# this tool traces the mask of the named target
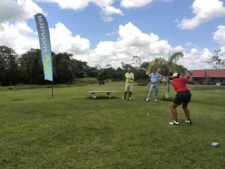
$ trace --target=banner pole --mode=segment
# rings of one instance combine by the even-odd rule
[[[52,57],[51,49],[50,36],[49,29],[47,21],[44,15],[40,13],[39,13],[34,16],[36,24],[39,37],[39,41],[41,53],[41,55],[44,73],[44,79],[50,81],[52,81],[52,95],[51,93],[52,100],[53,102],[53,74]]]
[[[53,96],[54,92],[53,93],[54,84],[52,80],[52,101],[53,103],[54,94]]]

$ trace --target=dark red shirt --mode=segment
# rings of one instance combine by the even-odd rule
[[[190,90],[186,87],[186,83],[192,83],[189,79],[185,78],[177,78],[173,80],[172,83],[173,86],[176,91],[177,92],[186,91]]]

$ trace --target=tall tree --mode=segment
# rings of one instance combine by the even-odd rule
[[[72,65],[70,61],[71,60],[64,59],[64,58],[60,60],[57,70],[58,80],[59,83],[72,83],[74,79],[74,75]]]
[[[176,63],[179,59],[183,57],[183,53],[181,52],[176,52],[170,55],[166,61],[164,58],[155,58],[153,61],[149,62],[149,67],[150,68],[146,69],[146,74],[148,74],[154,69],[158,69],[162,75],[166,77],[166,86],[165,99],[169,99],[171,98],[170,93],[170,76],[171,72],[176,71],[182,73],[184,73],[186,70],[187,69],[180,65],[177,65]]]
[[[149,66],[149,63],[147,62],[143,62],[140,67],[141,68],[145,70],[147,70]]]
[[[141,66],[141,57],[139,56],[133,56],[132,59],[132,63],[133,67],[138,68]]]
[[[14,50],[8,47],[4,46],[0,46],[0,83],[3,85],[13,85],[17,83],[18,81],[18,56]]]
[[[168,72],[166,78],[166,90],[165,97],[166,99],[170,99],[171,98],[170,89],[170,72],[176,71],[175,70],[175,66],[177,61],[184,56],[182,52],[174,52],[176,53],[172,53],[168,58],[167,64]]]
[[[148,69],[146,69],[146,74],[150,74],[150,72],[151,72],[155,69],[160,69],[161,74],[165,76],[168,74],[164,72],[168,72],[169,70],[167,65],[167,61],[163,58],[156,58],[150,62],[149,63]]]
[[[222,59],[223,55],[222,57],[222,53],[220,49],[218,49],[214,51],[214,55],[212,56],[208,62],[208,63],[212,64],[212,66],[216,69],[220,69],[225,67],[225,59]]]
[[[66,53],[59,53],[55,56],[53,64],[55,67],[55,82],[58,83],[69,83],[73,82],[73,81],[75,77],[73,69],[72,58],[72,54]]]
[[[22,80],[23,78],[24,83],[29,84],[42,84],[46,83],[44,79],[43,67],[42,65],[41,58],[41,54],[39,49],[30,49],[30,50],[23,54],[22,55],[20,59],[20,71],[22,75]]]

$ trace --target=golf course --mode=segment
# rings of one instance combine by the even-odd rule
[[[224,86],[189,86],[192,93],[192,99],[189,106],[193,123],[191,126],[184,123],[185,117],[180,106],[178,109],[178,118],[180,122],[180,126],[172,126],[167,123],[172,119],[169,107],[171,102],[162,100],[165,93],[165,86],[161,85],[159,91],[159,98],[158,102],[151,101],[146,103],[145,99],[148,88],[147,86],[140,86],[134,85],[134,89],[133,96],[131,101],[123,100],[124,82],[106,82],[106,85],[90,84],[59,85],[54,87],[54,100],[51,99],[51,88],[44,86],[30,86],[0,87],[0,169],[7,169],[123,169],[225,169],[225,90]],[[111,98],[104,98],[104,93],[95,99],[91,99],[88,91],[93,90],[107,90],[116,91]],[[213,142],[219,142],[218,147],[210,147]],[[175,93],[171,86],[171,93],[174,97]]]

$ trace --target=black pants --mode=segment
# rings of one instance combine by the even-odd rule
[[[187,90],[187,91],[178,92],[174,100],[173,99],[173,103],[177,104],[175,105],[180,105],[182,103],[187,105],[190,101],[191,99],[191,95],[190,91]]]

